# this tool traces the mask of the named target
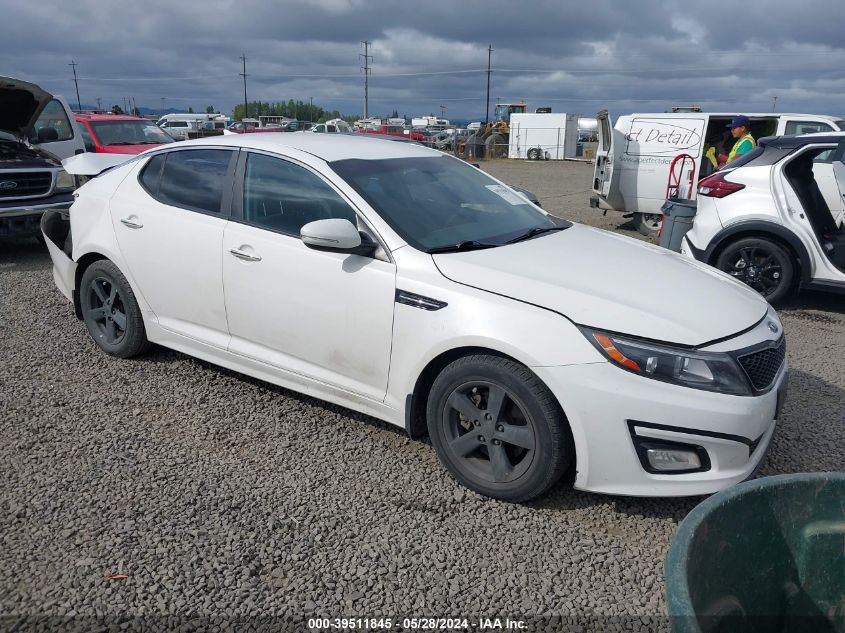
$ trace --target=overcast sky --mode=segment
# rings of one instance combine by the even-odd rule
[[[123,97],[132,95],[139,106],[204,109],[208,104],[227,113],[243,98],[240,54],[247,54],[248,98],[269,101],[313,98],[316,104],[348,114],[363,114],[362,39],[371,41],[370,115],[384,115],[395,109],[404,115],[439,114],[445,105],[446,116],[482,120],[485,116],[487,47],[493,45],[491,102],[526,100],[530,109],[550,105],[554,111],[591,115],[605,107],[615,114],[666,110],[673,105],[696,103],[711,111],[771,111],[776,96],[778,111],[845,115],[845,13],[840,0],[791,2],[710,0],[706,2],[597,0],[579,1],[424,0],[399,2],[364,0],[257,1],[155,0],[134,3],[79,0],[73,2],[0,0],[3,34],[0,38],[0,74],[27,79],[76,103],[70,60],[76,60],[82,104],[123,104]]]

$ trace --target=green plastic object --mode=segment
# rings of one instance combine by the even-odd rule
[[[665,564],[667,603],[673,633],[845,633],[845,472],[780,475],[748,481],[718,493],[698,505],[681,523],[671,545]]]

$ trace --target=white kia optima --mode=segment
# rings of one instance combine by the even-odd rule
[[[48,213],[41,224],[54,262],[54,279],[103,352],[122,357],[136,356],[153,343],[386,420],[415,436],[427,432],[442,462],[460,483],[485,495],[515,502],[543,494],[570,469],[577,489],[616,494],[668,496],[711,493],[752,476],[768,449],[787,380],[784,336],[778,316],[758,294],[719,271],[657,247],[555,218],[486,173],[453,157],[416,145],[357,137],[296,133],[225,136],[176,144],[146,153],[103,173],[80,188],[67,220],[59,213]]]

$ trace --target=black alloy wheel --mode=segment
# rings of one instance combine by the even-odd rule
[[[574,457],[570,430],[562,410],[553,395],[537,376],[526,367],[506,358],[478,354],[458,359],[445,368],[435,380],[428,399],[427,412],[429,434],[441,460],[455,478],[465,486],[487,496],[508,501],[525,501],[541,495],[557,482]]]
[[[448,450],[452,459],[461,463],[462,468],[488,483],[497,484],[512,482],[524,474],[530,466],[533,459],[537,441],[533,422],[516,396],[501,385],[485,381],[472,381],[458,386],[448,397],[442,414],[444,418],[442,422]]]
[[[795,266],[793,258],[783,247],[765,238],[744,238],[730,244],[722,251],[717,260],[716,267],[752,288],[771,303],[777,303],[788,295],[792,286]]]
[[[135,356],[149,347],[139,306],[128,282],[115,264],[107,260],[93,262],[84,272],[80,285],[79,296],[83,319],[90,334],[98,346],[107,353],[124,358]]]

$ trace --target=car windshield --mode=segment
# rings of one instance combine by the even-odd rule
[[[104,146],[119,145],[132,145],[170,143],[175,140],[150,121],[141,121],[123,120],[121,121],[91,121],[90,124],[100,144]]]
[[[352,159],[331,162],[332,168],[366,200],[404,240],[418,249],[429,252],[454,247],[470,246],[481,247],[499,246],[522,237],[531,237],[572,225],[545,213],[513,190],[494,181],[482,171],[460,160],[447,156],[372,160]]]

